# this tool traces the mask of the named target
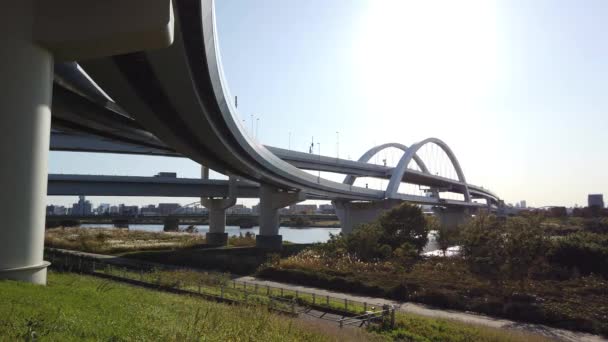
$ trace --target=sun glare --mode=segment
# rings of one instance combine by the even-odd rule
[[[362,31],[356,43],[355,51],[356,67],[374,108],[394,111],[396,99],[400,106],[409,112],[426,113],[449,110],[467,111],[484,97],[495,81],[498,62],[496,24],[496,11],[490,1],[412,1],[391,0],[387,1],[371,1],[361,26]]]

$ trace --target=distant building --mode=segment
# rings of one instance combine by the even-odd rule
[[[154,216],[159,215],[159,213],[158,208],[154,205],[147,205],[149,206],[145,206],[140,209],[140,214],[143,216]]]
[[[176,172],[159,172],[153,177],[170,178],[177,178],[177,176]]]
[[[54,205],[50,205],[48,206],[47,207],[46,214],[49,215],[56,215],[54,216],[61,215],[66,215],[68,214],[68,210],[67,208],[63,206]]]
[[[66,215],[67,213],[67,208],[66,208],[63,206],[51,205],[47,205],[46,210],[46,215],[49,216]]]
[[[294,204],[289,207],[289,213],[296,214],[312,214],[316,213],[317,209],[317,205],[315,204]]]
[[[119,212],[119,207],[117,206],[110,206],[109,211],[109,212],[111,215],[114,214],[118,214]]]
[[[176,203],[159,203],[158,206],[158,210],[159,214],[164,216],[169,215],[175,211],[180,208],[180,204]]]
[[[251,214],[252,212],[251,208],[249,208],[241,204],[237,204],[232,207],[227,209],[226,210],[226,214],[235,214],[239,215],[246,214]]]
[[[102,203],[97,207],[96,212],[99,215],[109,214],[110,204],[106,203]]]
[[[90,202],[91,201],[86,200],[84,195],[80,195],[78,203],[74,203],[72,206],[71,215],[78,216],[82,216],[91,215],[92,213],[92,206]]]
[[[523,201],[520,201],[520,208],[524,209],[527,208],[527,204],[525,200],[521,200]]]
[[[323,204],[319,205],[319,212],[322,214],[335,214],[335,209],[333,205],[331,204]]]
[[[139,212],[139,207],[137,206],[129,206],[122,204],[120,204],[119,207],[119,213],[120,215],[129,216],[137,216]]]
[[[589,194],[588,197],[588,207],[593,207],[595,206],[600,208],[604,208],[604,205],[603,194]]]

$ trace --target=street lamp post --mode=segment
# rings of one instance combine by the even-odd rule
[[[336,131],[336,158],[339,159],[339,131]]]

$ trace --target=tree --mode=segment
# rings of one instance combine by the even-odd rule
[[[436,237],[436,241],[438,245],[440,250],[442,250],[444,256],[446,256],[447,249],[451,246],[457,245],[459,236],[459,231],[455,229],[449,229],[445,227],[438,226],[437,231]]]
[[[338,256],[345,253],[352,254],[365,261],[386,259],[390,257],[395,257],[405,259],[417,256],[427,243],[429,229],[434,221],[429,221],[422,213],[419,207],[405,203],[386,212],[375,222],[361,225],[348,235],[332,235],[328,242],[317,247],[319,251],[328,256]]]
[[[364,224],[360,226],[350,234],[346,236],[345,245],[346,249],[349,253],[354,254],[362,260],[368,261],[370,260],[384,258],[386,249],[384,246],[384,251],[381,251],[382,245],[380,241],[383,231],[376,223],[371,223],[369,224]],[[389,251],[393,251],[390,248],[389,246]]]
[[[379,242],[390,246],[393,250],[401,246],[405,243],[411,244],[419,254],[428,242],[429,223],[422,212],[420,207],[406,203],[404,203],[386,212],[379,218],[378,223],[382,230],[382,235]]]

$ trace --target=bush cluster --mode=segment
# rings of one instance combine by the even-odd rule
[[[351,255],[362,261],[375,261],[393,258],[400,260],[410,259],[416,257],[428,242],[428,234],[434,223],[431,219],[425,217],[419,207],[405,203],[386,212],[375,222],[360,225],[351,233],[347,235],[342,234],[332,235],[327,243],[317,246],[318,250],[329,257],[338,257],[346,254]]]
[[[551,236],[541,223],[541,218],[536,216],[524,217],[513,217],[502,219],[491,215],[483,214],[478,216],[463,227],[461,234],[462,251],[465,258],[473,271],[497,279],[505,278],[522,280],[529,277],[560,278],[582,275],[597,275],[608,276],[608,235],[595,233],[587,231],[577,231],[564,236]]]
[[[579,274],[584,275],[597,274],[608,278],[608,235],[585,232],[578,232],[564,237],[560,237],[555,240],[552,248],[548,255],[549,261],[554,264],[566,268],[570,274]]]

